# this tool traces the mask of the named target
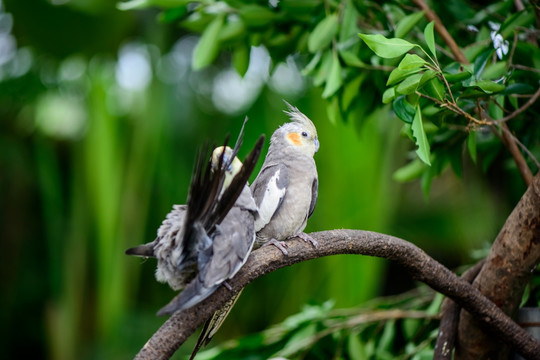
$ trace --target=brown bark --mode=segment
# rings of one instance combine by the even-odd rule
[[[445,298],[442,304],[440,313],[442,314],[439,329],[438,335],[433,358],[435,360],[451,360],[453,357],[453,352],[455,345],[455,340],[457,336],[457,330],[459,322],[461,307],[449,298]],[[484,264],[484,260],[482,260],[470,268],[461,276],[462,279],[470,283],[474,280],[480,271]]]
[[[495,241],[483,267],[473,284],[507,314],[513,315],[519,305],[524,290],[531,275],[531,271],[535,268],[540,260],[540,172],[533,179],[532,183],[510,215]],[[456,359],[503,359],[507,354],[507,349],[498,341],[488,335],[483,327],[479,326],[477,320],[467,312],[462,311],[459,326]]]
[[[403,266],[414,278],[427,284],[434,289],[450,297],[486,325],[489,331],[503,341],[507,342],[527,359],[538,359],[540,352],[540,344],[507,316],[494,304],[487,299],[475,288],[429,256],[415,245],[401,239],[378,233],[356,230],[333,230],[310,234],[319,243],[316,249],[300,240],[292,240],[288,242],[289,256],[285,256],[277,249],[271,246],[262,248],[253,252],[244,266],[229,283],[231,290],[221,287],[207,299],[192,308],[173,314],[144,346],[135,359],[169,359],[180,345],[208,318],[228,300],[250,282],[263,275],[284,267],[303,261],[330,255],[343,254],[361,254],[387,258]]]

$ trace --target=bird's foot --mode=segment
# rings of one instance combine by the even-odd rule
[[[226,281],[225,281],[222,283],[224,287],[228,289],[230,291],[232,291],[233,290],[230,284]]]
[[[303,241],[311,243],[315,249],[318,245],[318,242],[312,237],[306,233],[305,232],[301,232],[297,234],[286,239],[294,238],[297,237],[303,240]]]
[[[289,255],[287,250],[285,249],[288,247],[286,243],[283,241],[277,241],[276,239],[272,238],[261,246],[262,247],[270,245],[274,245],[277,248],[286,256],[288,256]]]

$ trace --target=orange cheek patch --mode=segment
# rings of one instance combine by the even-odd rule
[[[297,146],[299,146],[301,145],[301,141],[300,137],[298,133],[289,133],[287,136],[290,142]]]

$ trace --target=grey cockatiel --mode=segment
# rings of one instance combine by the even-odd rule
[[[286,113],[290,116],[291,122],[284,124],[274,132],[271,138],[270,146],[261,170],[251,186],[252,193],[258,209],[255,227],[257,234],[256,247],[271,242],[286,254],[285,245],[279,242],[297,236],[316,245],[316,241],[303,232],[316,204],[318,192],[318,178],[316,166],[313,156],[319,150],[319,142],[316,129],[311,120],[296,108],[287,103],[289,109]]]
[[[319,143],[316,129],[312,121],[296,108],[287,103],[289,110],[285,112],[290,116],[291,122],[284,124],[274,132],[271,138],[270,146],[260,172],[250,187],[258,210],[255,222],[255,229],[257,233],[257,238],[254,248],[269,244],[275,245],[287,256],[286,244],[282,241],[297,236],[316,245],[316,241],[308,235],[303,232],[316,204],[318,191],[318,177],[315,163],[313,157],[319,148]],[[190,359],[193,359],[200,347],[208,343],[220,327],[240,295],[239,293],[229,301],[206,322]]]
[[[206,162],[206,152],[200,152],[190,187],[187,205],[175,205],[158,230],[158,236],[153,242],[126,250],[127,255],[152,256],[158,259],[156,277],[158,281],[166,282],[175,290],[183,290],[180,295],[159,311],[159,315],[169,314],[195,305],[210,295],[223,283],[234,276],[247,259],[255,240],[254,220],[257,210],[247,182],[260,154],[264,137],[260,138],[252,151],[247,157],[244,166],[236,157],[241,139],[241,134],[234,150],[224,146],[215,149],[210,162]]]

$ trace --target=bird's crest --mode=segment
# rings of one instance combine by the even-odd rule
[[[317,133],[316,129],[313,123],[306,115],[299,111],[297,107],[293,106],[286,101],[284,100],[289,110],[285,110],[284,112],[290,117],[291,122],[296,123],[297,123],[303,126],[309,131],[315,134]]]

